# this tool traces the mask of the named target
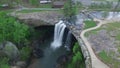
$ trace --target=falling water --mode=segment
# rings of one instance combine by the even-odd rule
[[[56,48],[60,47],[62,44],[62,42],[64,31],[66,27],[66,25],[62,22],[64,21],[59,21],[56,25],[55,23],[54,36],[54,40],[51,45],[51,47],[55,49]]]
[[[72,36],[71,38],[72,35],[70,30],[67,35],[66,41],[65,44],[65,48],[66,46],[67,50],[70,50],[70,47],[72,39],[71,40]]]

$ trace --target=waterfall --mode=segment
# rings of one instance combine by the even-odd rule
[[[59,21],[56,25],[55,23],[54,34],[54,39],[51,45],[52,48],[57,48],[61,46],[62,44],[62,42],[64,31],[66,27],[66,25],[62,22],[64,21]]]
[[[70,50],[71,40],[72,42],[72,35],[70,30],[67,35],[66,42],[65,43],[65,47],[68,49],[66,50]]]

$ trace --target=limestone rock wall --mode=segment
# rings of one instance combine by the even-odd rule
[[[35,26],[46,25],[53,25],[59,21],[63,16],[63,14],[58,11],[41,11],[39,12],[35,12],[21,13],[16,13],[14,16],[18,18],[20,20],[29,25]]]

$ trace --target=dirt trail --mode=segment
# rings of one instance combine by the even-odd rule
[[[100,60],[97,58],[91,46],[91,45],[85,36],[85,33],[89,31],[94,30],[100,27],[104,24],[111,23],[111,22],[120,21],[120,18],[116,18],[108,20],[103,20],[95,19],[95,21],[99,21],[99,24],[96,26],[82,31],[80,35],[81,38],[85,44],[90,54],[92,63],[92,68],[111,68],[105,64]]]

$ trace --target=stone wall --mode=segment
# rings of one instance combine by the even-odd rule
[[[67,28],[71,30],[73,35],[74,35],[78,42],[81,48],[83,55],[85,59],[86,68],[92,68],[92,63],[90,55],[86,46],[83,42],[84,41],[80,38],[80,34],[82,30],[82,29],[78,29],[74,27],[76,26],[68,25],[67,23]],[[82,28],[82,26],[80,27]]]

